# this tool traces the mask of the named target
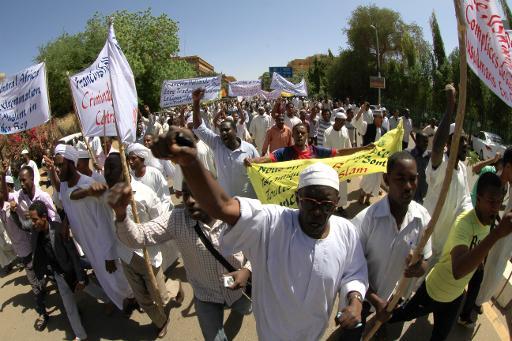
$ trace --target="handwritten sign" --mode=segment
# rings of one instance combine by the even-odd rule
[[[49,108],[45,64],[41,63],[29,67],[18,73],[10,77],[5,78],[0,84],[0,134],[10,134],[19,132],[36,127],[43,124],[49,120]]]
[[[177,80],[165,80],[162,85],[160,106],[164,108],[186,104],[192,103],[192,92],[198,88],[203,88],[205,92],[203,99],[204,101],[220,98],[221,84],[221,76],[217,76],[213,77],[197,78]]]
[[[512,72],[511,39],[505,28],[497,6],[498,1],[482,0],[464,0],[464,12],[467,32],[466,39],[466,54],[468,64],[478,77],[499,97],[510,106],[512,106]]]
[[[229,96],[236,97],[240,96],[243,97],[251,97],[256,96],[260,93],[261,89],[261,80],[251,80],[247,81],[240,81],[230,82],[228,85],[228,90]]]

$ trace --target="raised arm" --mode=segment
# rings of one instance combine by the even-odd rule
[[[192,103],[193,115],[193,125],[194,129],[196,129],[200,127],[202,123],[202,118],[200,112],[200,100],[204,95],[204,89],[197,89],[192,93],[193,105]]]
[[[495,156],[495,157],[484,160],[477,163],[472,167],[472,170],[473,174],[480,174],[481,170],[486,166],[491,165],[497,162],[501,159],[501,154],[499,153],[498,152]]]
[[[370,150],[376,147],[375,146],[373,143],[370,143],[369,145],[361,147],[348,148],[338,149],[336,151],[336,156],[345,156],[354,154],[360,151],[369,150]]]
[[[0,187],[1,192],[0,199],[0,204],[2,208],[4,203],[5,202],[9,200],[9,194],[5,178],[7,169],[6,165],[7,161],[2,161],[2,164],[0,168],[0,183],[1,189]]]
[[[443,116],[436,132],[433,139],[433,144],[431,158],[432,167],[435,169],[441,164],[443,157],[445,147],[447,143],[449,137],[449,133],[450,125],[453,119],[453,115],[455,106],[455,100],[456,92],[455,88],[451,85],[447,85],[445,89],[446,92],[447,102],[445,114]]]
[[[47,166],[49,176],[51,183],[53,187],[56,192],[60,192],[60,180],[57,173],[53,160],[46,156],[43,156],[44,159]]]
[[[238,220],[240,216],[240,205],[238,200],[228,196],[211,174],[206,170],[198,159],[193,136],[190,131],[172,126],[166,136],[161,138],[156,139],[151,149],[155,157],[165,159],[169,159],[182,167],[183,174],[192,193],[201,206],[210,216],[221,220],[233,226]],[[190,146],[183,147],[178,145],[176,141],[176,136]]]

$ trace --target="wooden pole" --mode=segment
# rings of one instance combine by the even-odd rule
[[[446,171],[439,197],[430,221],[422,235],[420,241],[414,250],[409,265],[417,263],[422,258],[422,252],[434,229],[444,205],[445,201],[451,182],[453,171],[458,161],[457,157],[460,139],[465,112],[466,99],[467,77],[466,42],[466,29],[461,8],[461,0],[454,0],[455,7],[458,26],[458,33],[460,60],[460,66],[459,70],[460,74],[459,94],[454,134],[451,141],[450,153]],[[386,310],[388,312],[392,312],[405,290],[409,286],[410,279],[402,277],[394,291],[391,299],[388,303]],[[374,326],[363,338],[364,341],[369,341],[378,330],[382,324],[378,319]]]
[[[163,312],[163,303],[158,287],[155,275],[154,274],[152,265],[149,256],[146,246],[143,249],[144,260],[145,258],[146,271],[148,272],[151,288],[152,286],[152,292],[157,294],[153,295],[153,299],[157,306],[160,311]],[[118,123],[117,117],[114,106],[113,101],[112,102],[112,107],[114,115],[114,122],[119,143],[119,148],[125,182],[130,186],[130,175],[126,158],[124,146],[121,138]],[[140,223],[140,221],[136,207],[136,205],[133,194],[131,197],[131,208],[135,223]],[[109,74],[111,84],[112,98],[114,98],[114,89],[112,79],[112,74],[110,71]],[[112,24],[111,18],[109,23]],[[109,61],[109,67],[111,64]],[[109,57],[110,60],[110,54]]]
[[[72,94],[72,88],[71,81],[69,77],[69,71],[67,71],[66,74],[68,78],[69,88],[70,86],[71,96],[72,100],[75,114],[78,121],[82,136],[85,143],[91,159],[94,164],[98,163],[97,162],[96,158],[84,134],[84,131],[82,123],[79,115],[78,112],[74,98]]]

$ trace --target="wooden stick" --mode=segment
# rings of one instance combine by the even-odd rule
[[[149,256],[148,252],[146,247],[144,247],[143,252],[146,268],[152,289],[151,293],[158,293],[153,295],[153,299],[161,313],[163,312],[164,304],[160,295],[155,275],[154,274],[152,265]],[[130,175],[126,158],[124,146],[120,135],[120,131],[118,125],[118,121],[113,102],[112,100],[112,107],[114,115],[114,122],[119,143],[119,148],[122,164],[125,181],[130,186]],[[134,196],[132,194],[131,199],[131,208],[135,223],[139,224],[140,221],[136,207]],[[114,98],[114,89],[112,80],[112,76],[111,72],[109,72],[111,87],[112,94],[112,98]]]
[[[455,125],[454,135],[452,137],[448,164],[439,197],[430,221],[423,233],[419,242],[414,250],[409,265],[415,264],[421,259],[423,250],[433,231],[444,205],[445,201],[451,182],[453,171],[458,161],[457,157],[460,139],[465,112],[466,99],[467,77],[466,44],[465,45],[466,30],[461,9],[459,0],[454,0],[455,7],[458,24],[458,33],[460,60],[460,73],[459,96]],[[402,277],[394,290],[393,295],[386,308],[386,312],[392,312],[408,286],[411,279]],[[364,341],[369,341],[382,325],[381,321],[377,320],[374,326],[363,338]]]
[[[75,114],[77,118],[82,136],[85,143],[91,159],[93,163],[94,164],[98,163],[97,162],[96,158],[89,144],[85,135],[84,136],[84,131],[82,123],[80,117],[78,113],[77,107],[72,94],[72,88],[71,81],[69,77],[69,71],[67,71],[66,74],[68,78],[69,88],[70,86],[71,96],[72,100]]]

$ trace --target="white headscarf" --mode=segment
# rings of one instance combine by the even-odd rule
[[[74,162],[75,166],[77,164],[78,158],[78,152],[75,147],[65,144],[58,144],[55,148],[54,155],[61,155],[66,159]]]

